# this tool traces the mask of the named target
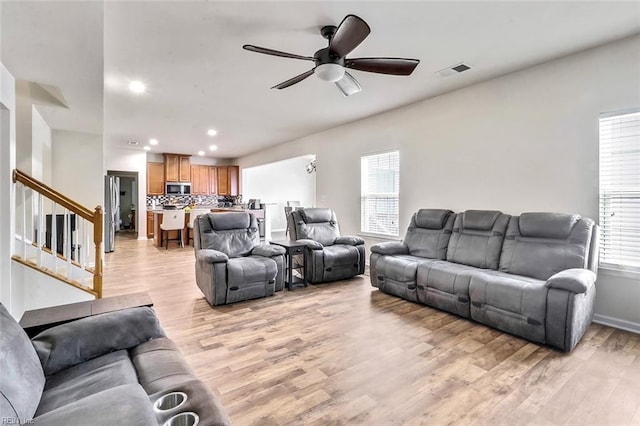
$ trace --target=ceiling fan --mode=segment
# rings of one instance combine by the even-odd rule
[[[371,30],[368,24],[358,16],[350,14],[345,17],[338,27],[334,26],[325,26],[321,28],[321,35],[329,42],[328,47],[318,50],[313,57],[293,54],[247,44],[242,47],[246,50],[280,57],[312,61],[315,62],[315,67],[310,70],[272,87],[272,89],[284,89],[302,81],[313,74],[322,80],[335,83],[345,97],[361,91],[361,87],[357,80],[344,68],[375,73],[406,76],[410,75],[420,62],[416,59],[375,57],[371,58],[359,58],[349,59],[345,57],[356,48],[369,34]]]

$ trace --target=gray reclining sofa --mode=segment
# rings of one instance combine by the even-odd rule
[[[45,330],[30,340],[25,332],[0,303],[0,416],[3,424],[32,424],[52,426],[95,425],[117,425],[138,426],[161,425],[176,416],[198,418],[200,426],[227,425],[231,423],[223,407],[207,386],[195,377],[172,341],[166,338],[152,309],[144,307],[107,313],[77,320]],[[176,407],[179,398],[170,403],[162,396],[180,391],[184,402]]]
[[[385,242],[371,246],[370,275],[372,285],[384,292],[450,312],[516,335],[566,351],[572,350],[581,338],[592,320],[597,266],[598,242],[598,229],[593,220],[574,215],[553,213],[526,213],[512,217],[497,211],[470,210],[457,214],[449,210],[422,209],[413,215],[403,242]]]
[[[193,223],[196,282],[208,302],[213,306],[233,303],[273,295],[275,291],[281,291],[284,287],[284,248],[275,245],[261,244],[256,217],[252,213],[240,212],[230,212],[226,213],[211,213],[199,215]]]

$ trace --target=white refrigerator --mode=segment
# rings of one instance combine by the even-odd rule
[[[116,176],[105,176],[105,210],[104,212],[105,222],[104,252],[113,252],[115,248],[115,232],[120,231],[120,178]]]

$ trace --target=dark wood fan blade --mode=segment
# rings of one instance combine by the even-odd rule
[[[252,45],[243,45],[243,49],[250,51],[269,55],[282,57],[287,58],[306,60],[314,61],[314,58],[312,57],[303,56],[284,52],[266,48],[256,46]]]
[[[272,87],[271,89],[283,89],[291,86],[305,79],[314,73],[314,69],[312,69],[308,71],[299,75],[279,84]]]
[[[330,53],[340,58],[344,57],[356,48],[369,34],[371,30],[367,23],[359,17],[354,15],[347,15],[338,27],[330,42],[329,49]]]
[[[420,61],[416,59],[396,58],[358,58],[354,59],[349,59],[345,60],[345,67],[357,70],[376,73],[407,76],[411,74],[418,65]]]

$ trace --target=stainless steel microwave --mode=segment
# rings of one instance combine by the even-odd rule
[[[167,182],[166,187],[165,194],[170,195],[180,195],[191,194],[191,183],[175,182]]]

